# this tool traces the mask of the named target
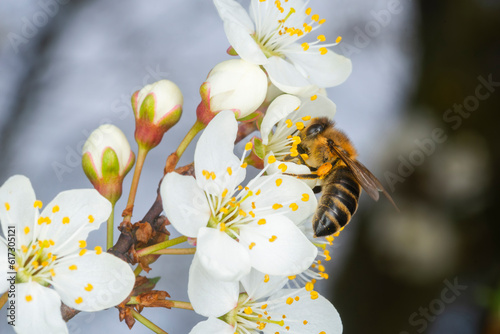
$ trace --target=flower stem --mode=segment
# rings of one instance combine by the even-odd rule
[[[140,257],[151,254],[159,250],[160,250],[174,246],[187,241],[188,238],[186,236],[183,236],[176,238],[159,243],[142,249],[137,251],[137,255]]]
[[[127,203],[127,205],[123,213],[124,215],[124,221],[130,222],[134,205],[137,189],[144,162],[149,151],[149,149],[141,145],[139,145],[137,161],[135,166],[134,173]]]
[[[111,249],[109,248],[113,247],[114,241],[113,243],[114,237],[113,239],[114,227],[114,219],[115,203],[112,203],[112,210],[107,222],[107,238],[106,249]]]
[[[190,302],[175,301],[171,301],[172,303],[171,307],[177,308],[181,309],[192,310],[194,311],[193,307]]]
[[[0,308],[1,310],[6,302],[7,302],[8,298],[8,291],[4,293],[0,298]]]
[[[170,172],[174,170],[177,163],[186,149],[197,134],[207,126],[202,123],[198,119],[193,125],[179,145],[176,151],[169,156],[166,162],[165,173]]]
[[[154,332],[160,334],[169,334],[163,330],[148,319],[141,315],[141,314],[134,310],[132,310],[132,314],[134,318],[140,322],[145,326],[150,329]]]
[[[139,265],[134,269],[134,273],[136,277],[142,272],[142,268],[141,265]]]
[[[158,255],[186,255],[195,254],[196,250],[196,248],[173,248],[169,249],[163,249],[156,251],[153,253],[151,254]]]

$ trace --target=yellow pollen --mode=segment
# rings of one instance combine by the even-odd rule
[[[246,168],[248,165],[246,162],[242,164],[241,167],[242,168]]]
[[[318,334],[327,334],[325,333],[327,332],[323,331]]]
[[[316,291],[312,291],[310,292],[311,296],[311,299],[314,300],[318,298],[319,296],[318,292]]]
[[[295,157],[299,155],[298,151],[292,147],[290,150],[291,154],[289,154],[293,157]]]
[[[285,327],[287,331],[291,328],[288,326]]]
[[[298,209],[298,205],[295,203],[291,203],[289,207],[293,210],[291,211],[296,211]]]
[[[317,50],[319,50],[321,55],[322,55],[326,54],[328,50],[326,49],[328,48],[322,47]]]
[[[226,230],[226,226],[225,223],[220,223],[220,231],[223,232]]]
[[[50,269],[50,273],[53,278],[55,275],[56,275],[54,269]]]
[[[27,302],[31,302],[33,299],[31,295],[26,295],[25,299]]]
[[[245,151],[249,151],[252,150],[253,146],[254,145],[250,142],[249,142],[247,143],[246,143],[245,147]]]
[[[282,183],[282,179],[277,179],[276,182],[276,186],[278,186],[279,187]]]
[[[319,265],[318,268],[319,271],[324,272],[325,271],[325,267],[323,265]]]
[[[210,175],[213,181],[214,180],[216,179],[216,174],[213,172],[211,172]]]
[[[47,261],[44,261],[44,263],[43,261],[41,265],[44,267],[47,267],[49,263]]]
[[[230,176],[232,175],[232,171],[231,167],[227,167],[227,171]]]
[[[44,217],[39,217],[37,221],[38,225],[40,225],[44,223]]]
[[[302,201],[307,202],[309,199],[309,194],[305,193],[302,195]]]
[[[288,128],[292,127],[293,123],[290,119],[287,119],[285,123],[286,123],[287,127]]]
[[[24,229],[24,233],[27,234],[30,232],[30,229],[27,225]]]
[[[277,236],[273,235],[269,240],[269,242],[274,242],[277,238]]]
[[[293,299],[292,297],[288,297],[286,301],[287,304],[290,305],[292,304],[294,300]]]
[[[307,325],[308,321],[306,320],[304,320],[303,323],[305,325]]]
[[[250,242],[249,248],[250,250],[256,245],[253,241],[251,244]]]
[[[75,303],[77,304],[81,304],[83,301],[82,297],[77,297],[79,298],[75,299]]]
[[[259,189],[256,193],[257,196],[260,195],[261,191],[261,189]]]
[[[55,243],[51,238],[49,241],[50,245],[54,246],[55,244]]]
[[[252,314],[253,312],[253,311],[251,307],[247,307],[246,309],[245,307],[244,313],[248,315]]]
[[[262,308],[263,310],[267,308],[267,306],[269,305],[265,304],[261,306],[261,310]]]
[[[10,209],[10,204],[6,202],[4,204],[7,211],[11,210]]]
[[[281,204],[275,203],[277,204],[273,204],[272,208],[275,210],[277,210],[283,207]]]
[[[303,119],[301,120],[305,121],[309,121],[311,118],[311,116],[306,116],[301,118]]]
[[[95,219],[93,219],[95,218],[91,215],[88,216],[89,223],[93,223]]]
[[[302,122],[298,122],[297,121],[296,126],[298,130],[302,130],[304,128],[304,124]]]
[[[251,205],[252,205],[252,209],[256,209],[256,205],[255,202],[252,202]]]
[[[98,246],[97,245],[94,249],[96,253],[96,255],[100,255],[101,254],[103,250],[102,251],[102,247]]]
[[[243,186],[239,185],[238,187],[238,191],[241,191],[243,188]]]
[[[227,208],[223,207],[219,210],[219,211],[223,213],[223,214],[227,214],[229,211]]]
[[[255,215],[253,211],[249,211],[250,216],[252,216],[252,218],[255,218]]]
[[[326,38],[324,35],[320,35],[316,38],[320,41],[323,42],[325,42]]]
[[[286,173],[287,168],[286,164],[282,163],[277,167],[284,173],[285,171]]]
[[[79,256],[83,256],[86,252],[87,250],[86,249],[82,249],[79,253]]]
[[[340,37],[339,35],[336,40],[336,43],[340,43],[342,39],[341,35]]]
[[[288,276],[289,281],[290,280],[294,280],[296,277],[296,275],[292,275],[294,276]]]
[[[224,189],[224,191],[222,193],[222,197],[225,197],[227,194],[228,193],[228,189]]]
[[[311,19],[314,21],[318,21],[319,19],[319,15],[317,14],[315,14],[311,16]]]
[[[21,249],[23,253],[27,253],[28,249],[28,247],[24,245],[23,246],[22,244]]]
[[[301,44],[301,46],[305,52],[306,51],[309,49],[309,44],[306,42],[305,42]]]
[[[314,287],[314,284],[311,282],[307,282],[305,286],[306,291],[313,291]]]
[[[303,159],[304,160],[308,160],[309,156],[308,155],[304,153],[305,154],[301,154],[301,156]]]
[[[52,208],[52,212],[54,213],[57,213],[60,209],[58,205],[56,205]]]
[[[76,265],[73,265],[69,266],[69,269],[72,270],[72,271],[77,270],[77,266]]]
[[[313,101],[317,99],[317,95],[312,95],[314,96],[311,96],[310,100],[311,98],[311,101]]]
[[[300,144],[301,142],[301,138],[299,136],[295,136],[291,139],[293,140],[293,144],[296,145]]]
[[[312,31],[312,26],[305,23],[304,24],[304,30],[307,34],[308,33]]]
[[[310,15],[312,10],[310,7],[306,9],[305,13],[306,15]]]
[[[85,248],[86,246],[87,245],[85,240],[80,240],[79,243],[79,247],[81,248]]]
[[[240,209],[238,213],[240,216],[246,217],[247,215],[247,214],[244,210]]]
[[[70,221],[69,217],[65,217],[62,219],[62,223],[64,224],[68,224]]]
[[[89,292],[93,290],[93,286],[89,283],[88,284],[86,287],[84,287],[85,290]]]
[[[32,265],[36,270],[39,266],[39,265],[38,261],[34,261],[33,260]]]
[[[320,25],[324,24],[326,21],[326,19],[322,19],[317,23]]]
[[[266,220],[262,218],[263,219],[259,219],[258,224],[258,225],[262,225],[266,224]]]
[[[272,155],[268,157],[268,163],[271,164],[275,162],[276,162],[276,160],[275,156]]]
[[[300,297],[299,299],[299,296],[296,296],[295,299],[295,301],[299,301]]]
[[[36,200],[34,203],[34,208],[38,208],[38,209],[42,208],[43,204],[40,200]]]
[[[284,320],[286,317],[286,315],[283,314],[282,317]]]

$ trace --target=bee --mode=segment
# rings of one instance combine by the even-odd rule
[[[395,203],[376,177],[361,163],[357,159],[357,152],[348,137],[341,131],[335,128],[335,123],[327,118],[313,118],[307,126],[300,130],[300,142],[297,146],[298,155],[294,157],[290,155],[285,157],[285,161],[297,160],[306,165],[312,170],[312,174],[288,174],[303,179],[322,179],[322,194],[312,221],[314,231],[316,237],[328,236],[339,232],[350,220],[358,208],[358,201],[362,188],[366,191],[370,197],[376,201],[379,199],[379,192],[383,193],[399,212]]]

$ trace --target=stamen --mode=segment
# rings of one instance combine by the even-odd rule
[[[327,53],[329,51],[324,47],[322,47],[317,50],[319,50],[321,55],[323,55]]]
[[[62,222],[64,224],[68,224],[70,221],[69,217],[63,217]]]
[[[52,212],[54,213],[57,213],[60,209],[58,205],[56,205],[52,208]]]
[[[6,202],[4,204],[7,211],[11,210],[10,209],[10,204]]]
[[[34,203],[34,208],[36,208],[41,209],[43,205],[42,201],[38,200],[37,199]]]
[[[96,251],[96,255],[100,255],[101,254],[103,250],[102,251],[102,247],[98,246],[97,246],[93,249]]]
[[[325,42],[326,41],[326,37],[324,35],[320,35],[316,38],[321,42]]]
[[[249,151],[252,150],[253,146],[254,145],[250,142],[249,142],[247,143],[246,143],[245,147],[245,151]]]
[[[340,43],[342,39],[342,37],[340,36],[338,36],[335,42],[338,43]]]
[[[91,215],[88,216],[89,223],[93,223],[95,219],[93,219],[95,218]]]

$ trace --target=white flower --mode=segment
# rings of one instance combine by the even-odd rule
[[[211,281],[209,276],[202,272],[203,268],[199,266],[196,270],[200,275],[192,277],[193,267],[190,272],[190,289],[190,297],[196,293],[196,299],[190,300],[196,312],[210,318],[199,323],[191,330],[190,334],[225,333],[253,334],[262,333],[267,334],[284,333],[307,334],[315,333],[324,334],[342,334],[342,324],[339,314],[331,303],[315,291],[308,291],[304,289],[282,289],[288,279],[261,274],[254,270],[242,279],[241,283],[244,292],[240,293],[238,282],[229,282]]]
[[[340,37],[334,43],[322,44],[326,39],[324,35],[317,36],[316,42],[308,43],[300,40],[314,31],[325,21],[316,14],[311,15],[311,8],[306,8],[307,4],[300,0],[279,1],[251,0],[250,15],[235,0],[213,0],[224,23],[224,28],[230,44],[242,59],[263,66],[273,83],[282,91],[293,94],[312,92],[320,88],[336,86],[344,82],[351,73],[352,67],[350,60],[326,48],[338,44]]]
[[[198,141],[195,152],[196,178],[170,173],[165,176],[160,190],[166,215],[174,227],[181,233],[189,237],[197,238],[197,253],[203,266],[219,279],[227,281],[238,280],[250,271],[252,267],[269,274],[278,275],[292,275],[305,270],[314,261],[317,251],[296,225],[302,222],[315,211],[317,203],[316,199],[310,188],[301,181],[289,176],[261,176],[264,170],[245,187],[238,185],[244,180],[246,173],[243,159],[238,159],[233,152],[237,129],[237,124],[233,112],[223,111],[212,120]],[[251,144],[247,144],[245,152],[249,152]]]
[[[94,189],[69,190],[61,193],[39,213],[42,204],[36,197],[30,182],[26,177],[17,175],[8,179],[0,189],[0,222],[5,239],[0,238],[0,261],[1,271],[0,284],[0,294],[8,290],[14,290],[16,295],[16,320],[14,329],[18,333],[68,333],[60,312],[61,301],[71,307],[81,311],[97,311],[117,305],[127,297],[135,284],[135,275],[128,264],[96,247],[95,251],[85,249],[88,232],[98,229],[101,223],[106,220],[111,212],[111,204]],[[15,275],[15,281],[8,282],[6,278]],[[6,261],[15,255],[15,264]],[[16,238],[10,238],[14,233]]]
[[[232,110],[236,114],[238,119],[242,119],[254,112],[262,103],[266,97],[267,89],[267,76],[259,66],[240,59],[232,59],[217,64],[210,72],[200,89],[202,100],[197,109],[197,115],[199,120],[206,124],[212,119],[215,114],[223,110]]]
[[[305,174],[309,174],[311,170],[305,165],[300,165],[293,162],[286,162],[282,161],[285,156],[290,155],[294,157],[298,156],[297,146],[301,141],[298,131],[306,127],[310,120],[317,117],[327,117],[332,120],[336,112],[336,105],[324,95],[316,95],[311,99],[303,99],[303,101],[297,97],[292,95],[285,94],[277,97],[270,105],[263,119],[260,127],[264,156],[274,155],[281,162],[278,164],[274,164],[268,168],[268,174],[278,173]],[[316,180],[305,180],[308,185],[313,186],[316,184]],[[304,160],[307,160],[307,155],[303,155]]]

